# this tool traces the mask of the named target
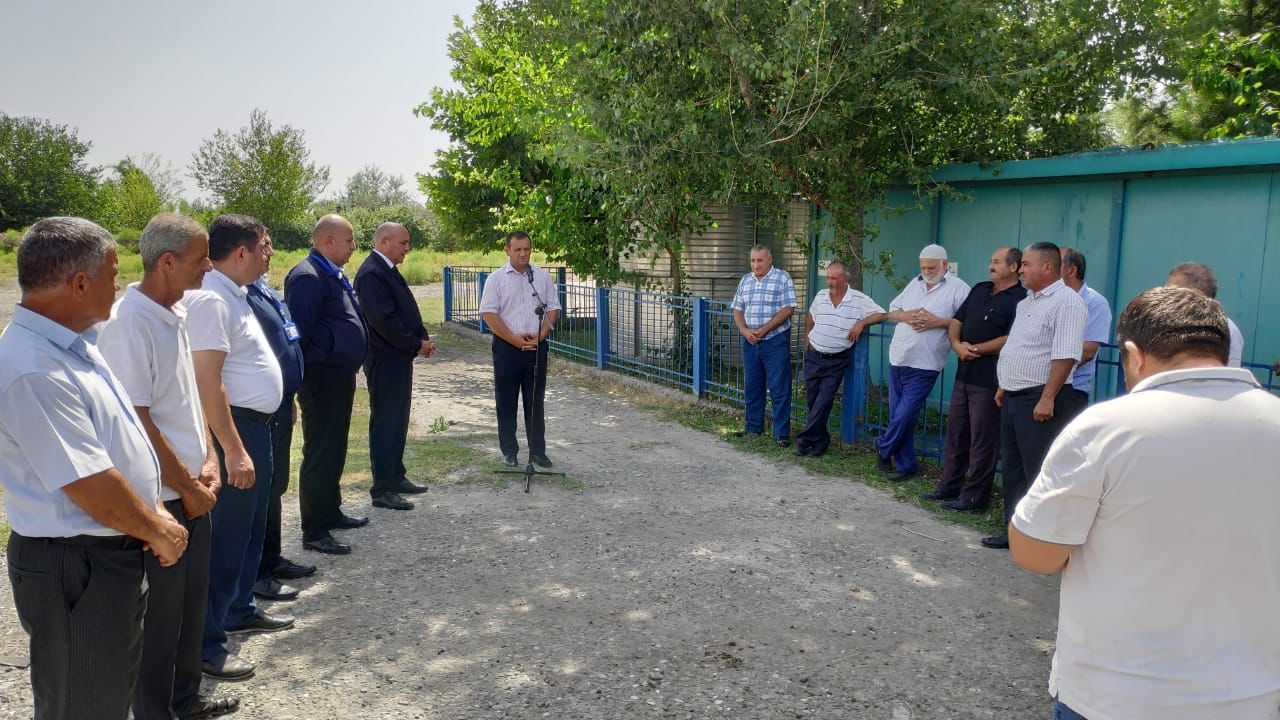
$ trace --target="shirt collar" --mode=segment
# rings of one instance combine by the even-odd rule
[[[384,261],[389,268],[394,269],[395,265],[386,255],[375,249],[374,248],[373,252]]]
[[[243,286],[238,285],[234,281],[219,270],[215,268],[206,273],[202,286],[211,283],[222,285],[225,289],[233,292],[240,297],[247,297],[247,289]],[[204,289],[214,289],[205,287]]]
[[[14,309],[12,323],[46,339],[59,348],[69,351],[87,361],[92,362],[87,352],[86,341],[84,336],[49,318],[17,304]]]
[[[750,277],[757,282],[764,282],[774,276],[774,274],[779,271],[776,265],[775,266],[771,266],[769,271],[763,277],[757,278],[753,272],[749,273]]]
[[[1031,291],[1028,293],[1033,297],[1050,296],[1054,294],[1056,290],[1062,287],[1065,287],[1065,283],[1060,278],[1053,283],[1042,290],[1037,292]]]
[[[1136,392],[1152,389],[1175,383],[1190,381],[1226,381],[1247,383],[1254,387],[1261,387],[1259,383],[1251,371],[1240,368],[1220,367],[1202,367],[1170,370],[1155,374],[1139,382],[1130,392]]]
[[[929,286],[926,280],[924,279],[922,274],[918,274],[915,279],[920,285],[925,292],[929,292],[930,290]],[[948,280],[949,274],[944,272],[944,274],[938,282],[935,287],[944,285]]]
[[[132,283],[127,288],[122,302],[128,302],[143,311],[169,325],[176,326],[185,316],[185,307],[181,305],[181,302],[175,303],[172,309],[166,308],[155,301],[140,290],[140,283]]]

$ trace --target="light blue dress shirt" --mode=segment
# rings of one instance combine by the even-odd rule
[[[1084,283],[1079,293],[1085,302],[1088,313],[1084,335],[1084,342],[1095,342],[1104,343],[1109,342],[1112,319],[1112,311],[1105,297]],[[1090,393],[1097,368],[1097,355],[1088,362],[1077,366],[1071,378],[1072,389]]]
[[[75,481],[115,467],[147,507],[154,507],[160,494],[160,464],[126,393],[107,366],[97,349],[86,337],[19,305],[0,339],[0,482],[3,486],[9,523],[15,532],[30,537],[108,536],[121,534],[98,523],[68,497],[62,489]]]

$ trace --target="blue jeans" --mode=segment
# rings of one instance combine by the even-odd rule
[[[255,467],[255,485],[248,489],[237,489],[226,484],[227,478],[223,448],[214,440],[220,464],[223,486],[210,516],[212,531],[208,602],[203,637],[202,660],[211,661],[226,652],[227,629],[241,626],[254,616],[256,609],[252,588],[257,579],[266,530],[273,475],[272,436],[271,427],[265,422],[234,417],[234,425]]]
[[[898,471],[906,473],[918,473],[919,467],[914,448],[914,437],[915,427],[919,414],[926,402],[940,371],[926,370],[890,365],[889,376],[889,421],[885,431],[875,442],[880,457],[892,459]]]
[[[1087,719],[1064,704],[1059,700],[1055,699],[1054,712],[1051,720],[1087,720]]]
[[[744,388],[746,416],[745,431],[759,433],[764,431],[765,385],[772,400],[772,420],[773,434],[776,439],[790,439],[791,369],[790,344],[790,331],[785,331],[773,337],[752,345],[743,338]]]

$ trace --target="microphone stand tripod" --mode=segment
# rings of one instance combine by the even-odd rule
[[[523,493],[530,493],[532,477],[537,476],[553,476],[564,477],[566,473],[549,471],[535,470],[531,457],[523,470],[494,470],[494,474],[510,474],[523,475],[525,480]],[[532,295],[538,303],[533,312],[539,318],[539,328],[535,338],[541,334],[541,329],[546,311],[546,303],[541,297],[534,285],[533,269],[531,265],[526,267],[526,276],[532,289]],[[536,342],[534,352],[534,362],[532,384],[533,407],[529,417],[538,417],[541,410],[539,406],[537,386],[539,374],[539,357],[541,353],[540,342]],[[494,341],[502,341],[499,337]]]

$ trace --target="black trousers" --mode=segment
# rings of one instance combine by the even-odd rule
[[[294,395],[287,395],[275,414],[272,424],[272,451],[273,465],[271,493],[269,500],[266,532],[258,576],[259,581],[270,577],[282,559],[282,498],[289,488],[291,465],[291,449],[294,425],[293,415]]]
[[[178,563],[168,568],[162,567],[153,553],[144,553],[144,564],[149,590],[149,598],[144,623],[141,669],[132,703],[135,720],[172,720],[171,709],[182,709],[197,699],[201,681],[201,650],[210,573],[211,525],[208,513],[193,520],[187,518],[180,500],[165,502],[165,507],[189,532],[188,546]]]
[[[300,474],[300,509],[303,540],[308,541],[328,536],[341,517],[340,481],[345,465],[355,385],[355,373],[336,372],[319,366],[307,366],[297,397],[301,408],[304,443]]]
[[[547,374],[548,343],[542,341],[535,352],[524,351],[494,336],[492,348],[494,368],[496,409],[500,449],[504,456],[514,456],[520,451],[516,435],[517,422],[516,413],[518,400],[522,402],[528,447],[531,454],[545,454],[544,400]]]
[[[848,350],[835,357],[821,353],[808,346],[804,355],[804,377],[808,415],[805,426],[795,438],[796,449],[812,449],[824,451],[829,447],[831,439],[828,425],[835,398],[851,360],[851,354]]]
[[[30,638],[31,676],[35,720],[124,720],[128,714],[139,672],[147,595],[141,542],[129,537],[28,538],[13,532],[7,548],[8,570],[19,622]]]
[[[413,356],[401,354],[377,354],[369,353],[364,366],[370,400],[369,447],[372,479],[371,496],[376,497],[386,492],[394,492],[401,482],[407,479],[403,459],[410,420],[412,396]]]
[[[1081,393],[1074,392],[1069,385],[1063,387],[1056,397],[1053,417],[1045,423],[1034,420],[1034,407],[1040,400],[1042,388],[1034,388],[1016,393],[1005,393],[1001,410],[1001,433],[1002,487],[1005,521],[1011,520],[1017,504],[1023,497],[1039,473],[1048,449],[1061,431],[1085,406],[1080,401]]]
[[[995,389],[967,383],[957,380],[953,385],[946,427],[943,476],[938,486],[938,492],[949,495],[958,495],[960,499],[982,507],[988,506],[992,496],[995,473],[1001,450],[1001,409],[994,403]]]

